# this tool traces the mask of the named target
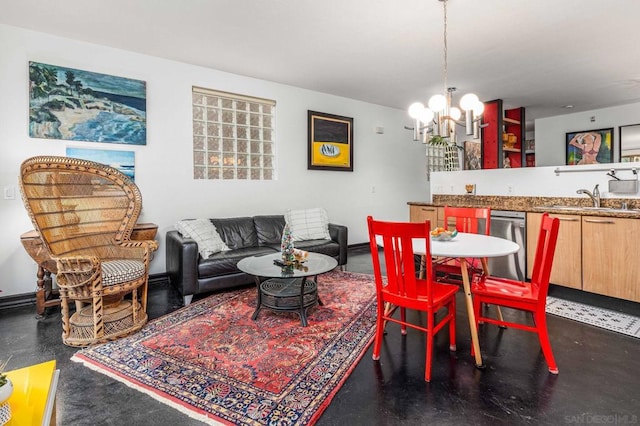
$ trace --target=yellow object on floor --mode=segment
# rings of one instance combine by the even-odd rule
[[[55,395],[59,372],[56,368],[56,360],[42,363],[11,371],[6,372],[7,377],[12,381],[14,390],[8,401],[12,414],[11,418],[6,425],[18,425],[22,426],[35,425],[55,425]]]

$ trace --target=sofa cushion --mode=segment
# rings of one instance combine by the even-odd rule
[[[308,240],[297,242],[295,244],[295,248],[301,250],[324,254],[336,258],[340,255],[340,245],[332,240],[327,240],[321,239],[319,240]],[[280,245],[275,245],[269,246],[275,250],[280,251]]]
[[[145,265],[142,261],[127,259],[123,259],[121,260],[117,260],[105,261],[101,263],[102,282],[103,286],[110,286],[137,279],[143,276],[146,271]]]
[[[180,221],[174,226],[183,236],[194,239],[198,245],[198,251],[203,258],[208,258],[211,254],[223,251],[229,250],[229,247],[222,240],[215,227],[209,219],[193,219]]]
[[[319,208],[310,208],[312,209],[294,210],[288,209],[285,215],[286,222],[289,226],[294,242],[299,241],[322,239],[330,240],[330,235],[328,229],[328,216],[325,209]]]
[[[243,258],[248,257],[274,253],[276,250],[266,247],[248,247],[229,251],[216,253],[208,258],[200,260],[198,264],[198,277],[203,278],[213,276],[238,273],[237,263]]]
[[[252,217],[240,217],[234,218],[211,219],[222,239],[231,250],[249,247],[258,247],[258,241],[253,219]]]
[[[267,216],[254,216],[254,222],[259,245],[262,246],[272,245],[281,243],[283,229],[285,224],[285,220],[283,215],[271,215]]]

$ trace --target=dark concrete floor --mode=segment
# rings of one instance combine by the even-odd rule
[[[470,354],[470,336],[464,302],[459,292],[458,299],[457,353],[448,352],[448,333],[444,332],[437,336],[431,384],[424,382],[425,337],[422,333],[410,329],[407,337],[402,337],[396,325],[389,325],[379,362],[372,361],[369,349],[319,420],[317,425],[418,425],[427,424],[450,425],[542,424],[637,424],[640,420],[640,340],[550,315],[548,321],[551,341],[560,371],[559,376],[549,375],[535,335],[519,330],[501,330],[494,326],[482,326],[480,333],[480,342],[487,369],[477,370]],[[36,321],[34,306],[0,311],[0,360],[12,355],[10,370],[56,358],[61,373],[57,394],[58,425],[195,425],[200,423],[140,392],[70,361],[76,350],[62,345],[59,309],[51,308],[45,321]],[[633,303],[552,287],[551,294],[640,316],[640,304]],[[149,317],[156,318],[180,307],[180,298],[168,284],[155,284],[149,291]],[[350,249],[347,271],[372,273],[368,248]]]

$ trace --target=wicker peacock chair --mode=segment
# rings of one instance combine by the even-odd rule
[[[20,189],[28,214],[57,267],[56,279],[60,291],[63,328],[63,343],[70,346],[85,346],[118,338],[139,330],[147,321],[146,306],[149,262],[153,251],[157,249],[156,241],[131,241],[130,237],[141,210],[142,202],[140,191],[128,177],[114,168],[90,161],[64,157],[45,156],[26,159],[21,166]],[[76,311],[69,315],[73,304]]]

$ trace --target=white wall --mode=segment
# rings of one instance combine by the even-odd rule
[[[497,169],[489,170],[446,172],[438,172],[431,175],[431,193],[436,194],[464,194],[466,183],[476,183],[476,195],[584,197],[576,194],[576,189],[583,188],[591,190],[598,183],[602,198],[640,198],[639,194],[609,194],[608,189],[608,182],[611,178],[606,175],[606,171],[590,171],[594,169],[622,168],[637,167],[640,171],[640,163],[618,163],[577,166],[565,166],[566,160],[565,148],[566,133],[575,131],[608,128],[614,128],[613,135],[614,159],[619,157],[619,126],[640,124],[640,103],[564,115],[535,120],[536,168]],[[620,171],[615,174],[622,179],[635,179],[632,171]],[[558,167],[562,170],[571,170],[571,172],[556,175],[555,171]]]
[[[536,159],[536,165],[545,166],[562,165],[566,164],[566,133],[593,129],[614,128],[613,136],[614,159],[619,159],[619,126],[635,124],[640,124],[640,103],[626,105],[540,119],[535,121]]]
[[[36,266],[20,245],[19,235],[32,227],[21,201],[18,189],[19,166],[24,159],[36,155],[64,155],[66,146],[132,150],[136,152],[136,182],[142,192],[144,205],[141,221],[158,223],[160,248],[152,262],[151,273],[165,272],[164,235],[178,219],[201,217],[229,217],[247,215],[284,213],[285,209],[321,206],[327,209],[331,221],[349,226],[349,244],[368,241],[365,219],[367,215],[394,220],[408,219],[407,201],[427,199],[429,188],[425,173],[424,147],[411,141],[412,134],[402,128],[410,123],[404,111],[148,56],[0,25],[0,142],[3,146],[0,161],[0,188],[16,191],[15,200],[0,199],[0,287],[3,296],[34,291]],[[143,80],[147,82],[147,145],[143,146],[37,139],[28,137],[28,60]],[[192,158],[191,89],[193,85],[277,100],[276,137],[278,148],[278,181],[209,181],[193,179]],[[307,171],[307,109],[354,117],[354,172]],[[384,135],[375,134],[374,127],[384,127]]]
[[[610,180],[605,171],[590,171],[590,169],[601,168],[601,165],[586,165],[584,166],[555,166],[505,169],[477,170],[450,172],[439,172],[431,174],[431,182],[432,194],[465,194],[465,184],[476,184],[476,195],[523,196],[574,197],[587,197],[576,194],[576,190],[581,188],[591,190],[598,184],[602,198],[640,198],[639,194],[614,194],[608,192],[608,181]],[[637,167],[640,171],[640,163],[618,163],[611,166],[615,168]],[[634,179],[632,171],[620,171],[615,174],[622,179]],[[556,174],[554,170],[575,170],[579,167],[582,172],[568,172]]]

